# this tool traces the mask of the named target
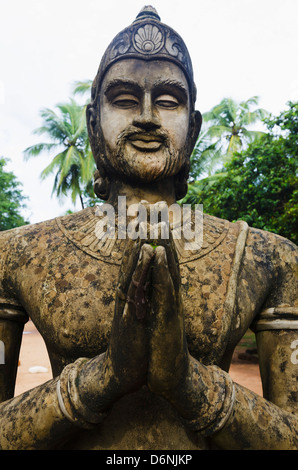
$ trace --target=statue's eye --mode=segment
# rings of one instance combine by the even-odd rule
[[[177,98],[176,97],[172,95],[171,95],[166,94],[158,96],[155,100],[155,104],[160,107],[167,109],[174,109],[178,107],[179,106],[179,102]]]
[[[135,107],[139,105],[139,101],[137,97],[133,95],[129,94],[119,94],[121,95],[117,95],[112,101],[112,103],[113,105],[123,109],[127,109]]]

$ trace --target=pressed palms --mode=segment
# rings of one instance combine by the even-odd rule
[[[90,148],[86,125],[85,108],[79,105],[72,99],[67,103],[58,104],[56,111],[46,108],[41,111],[41,116],[44,124],[33,132],[39,135],[45,135],[49,138],[50,142],[36,144],[26,149],[24,152],[26,158],[37,156],[45,152],[49,152],[54,155],[51,163],[42,171],[41,178],[44,179],[55,172],[53,191],[59,197],[70,193],[72,201],[74,205],[78,196],[84,209],[83,196],[85,189],[92,179],[95,168],[94,160]]]

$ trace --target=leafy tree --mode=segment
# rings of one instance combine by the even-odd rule
[[[212,139],[210,135],[210,124],[208,125],[204,119],[204,113],[203,118],[202,128],[194,149],[190,158],[191,165],[190,172],[190,182],[192,183],[202,177],[202,175],[210,176],[214,172],[214,168],[223,157],[220,149]]]
[[[49,109],[42,109],[41,116],[43,120],[43,125],[34,132],[39,135],[45,135],[49,138],[50,142],[36,144],[26,149],[24,153],[26,158],[39,155],[45,152],[49,152],[54,155],[51,163],[42,171],[41,178],[44,179],[55,172],[53,191],[59,198],[63,195],[71,194],[71,199],[74,204],[79,197],[83,209],[84,207],[84,194],[89,192],[90,185],[95,169],[95,164],[90,147],[86,125],[85,108],[76,103],[74,99],[70,99],[68,103],[57,104],[56,111]]]
[[[271,117],[265,121],[268,129],[268,134],[264,134],[261,138],[249,145],[247,149],[239,153],[235,153],[230,161],[226,163],[220,178],[215,179],[206,189],[200,187],[197,191],[193,190],[191,203],[203,203],[205,212],[215,216],[233,221],[242,219],[252,226],[277,233],[297,243],[298,239],[297,231],[298,219],[298,103],[289,102],[289,109],[281,113],[277,118]]]
[[[259,98],[255,96],[239,103],[230,98],[225,98],[208,112],[204,114],[204,119],[210,125],[209,130],[210,137],[215,140],[216,146],[221,149],[221,153],[229,158],[234,152],[243,150],[244,146],[250,143],[263,134],[259,131],[249,130],[248,127],[265,118],[269,114],[263,109],[259,108],[252,110],[258,103]]]
[[[263,132],[248,130],[249,125],[254,124],[268,114],[264,109],[251,109],[258,104],[258,97],[253,97],[245,101],[238,103],[229,98],[225,98],[208,112],[203,114],[203,122],[202,129],[191,157],[191,163],[190,178],[187,196],[180,202],[194,204],[197,200],[198,192],[205,191],[217,181],[226,175],[218,169],[230,160],[235,149],[239,151],[247,146],[248,143],[253,141],[265,133]]]
[[[202,129],[191,157],[190,183],[188,189],[188,193],[184,202],[193,203],[196,199],[197,191],[206,190],[215,182],[225,175],[218,169],[231,159],[233,152],[243,150],[251,142],[262,136],[264,132],[249,130],[249,126],[256,123],[269,114],[261,108],[253,109],[258,103],[258,97],[255,96],[239,103],[229,98],[224,99],[209,111],[203,114],[203,122]]]
[[[0,159],[0,186],[1,190],[0,195],[0,231],[7,230],[30,223],[24,219],[20,212],[25,206],[24,202],[26,198],[22,193],[20,188],[21,184],[12,172],[6,172],[4,168],[7,163],[6,159],[2,157]]]

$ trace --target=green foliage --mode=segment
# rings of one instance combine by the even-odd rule
[[[246,150],[239,153],[235,153],[230,161],[224,166],[224,171],[204,186],[201,182],[194,184],[189,193],[191,199],[187,196],[182,202],[203,203],[205,212],[215,216],[233,221],[238,220],[244,220],[251,226],[277,233],[297,243],[298,208],[298,103],[289,102],[289,109],[280,114],[277,118],[270,118],[265,121],[269,132],[248,146]]]
[[[92,85],[92,80],[88,79],[84,81],[75,81],[73,85],[73,94],[76,95],[88,95],[90,98]],[[88,99],[87,103],[88,101],[89,103],[89,98]]]
[[[27,148],[24,153],[26,158],[38,156],[42,153],[47,152],[54,155],[51,163],[42,171],[41,178],[43,179],[54,173],[55,175],[53,191],[59,197],[70,194],[73,204],[79,197],[83,209],[84,203],[83,197],[86,192],[90,197],[90,185],[95,169],[95,164],[90,147],[86,124],[86,107],[76,103],[74,99],[70,99],[69,103],[63,103],[56,106],[57,110],[45,109],[41,110],[41,116],[43,120],[43,125],[34,132],[39,135],[45,135],[49,138],[50,142],[46,143],[40,143]]]
[[[253,141],[263,133],[258,131],[248,130],[248,126],[252,125],[266,117],[268,113],[262,108],[253,109],[258,103],[258,97],[254,96],[245,101],[238,103],[230,98],[225,98],[208,112],[204,114],[205,120],[211,124],[210,131],[210,135],[216,139],[216,144],[222,149],[222,153],[231,156],[234,152],[242,150],[244,145]]]
[[[0,231],[8,230],[20,226],[30,223],[25,221],[20,212],[25,206],[24,203],[25,198],[20,188],[21,184],[17,180],[16,176],[11,172],[6,172],[4,168],[8,161],[2,157],[0,159],[0,190],[1,188],[0,197]]]
[[[269,114],[263,109],[255,107],[258,105],[258,97],[254,96],[245,101],[238,103],[230,98],[224,98],[219,104],[215,106],[209,111],[203,114],[203,124],[202,129],[191,157],[191,166],[190,177],[191,181],[195,181],[202,177],[202,175],[210,176],[215,173],[217,167],[229,161],[235,151],[241,151],[250,143],[261,136],[263,132],[252,130],[248,127],[265,118]]]
[[[204,120],[204,114],[202,128],[194,149],[190,158],[191,165],[190,174],[190,181],[195,181],[203,175],[206,174],[210,176],[219,162],[222,162],[223,158],[221,151],[216,144],[212,139],[210,133],[210,126],[208,126]]]

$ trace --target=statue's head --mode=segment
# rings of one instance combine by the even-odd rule
[[[131,25],[118,34],[108,47],[102,59],[92,87],[91,101],[87,109],[87,122],[90,142],[98,170],[95,175],[95,192],[101,199],[108,199],[111,179],[115,179],[133,183],[153,183],[173,176],[177,201],[186,194],[190,156],[201,128],[201,114],[195,110],[196,88],[194,83],[192,66],[188,51],[182,39],[174,30],[160,22],[160,18],[153,7],[145,7]]]

